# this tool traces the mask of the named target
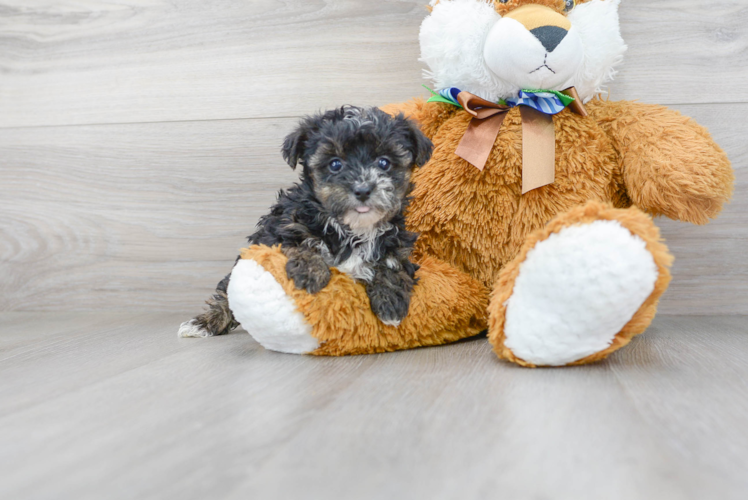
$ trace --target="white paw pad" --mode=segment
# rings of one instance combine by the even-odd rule
[[[587,357],[608,347],[617,333],[628,323],[642,304],[652,294],[658,275],[658,269],[644,241],[615,221],[596,221],[585,225],[570,226],[540,242],[528,253],[515,282],[512,295],[506,303],[505,344],[517,357],[537,365],[560,366]]]
[[[288,296],[274,277],[255,261],[248,259],[240,259],[232,271],[228,289],[229,306],[235,318],[250,335],[266,349],[287,353],[304,354],[313,351],[319,347],[319,341],[311,335],[312,328],[298,310],[292,298]]]
[[[178,331],[178,336],[181,338],[200,338],[212,336],[206,329],[200,327],[194,319],[189,321],[182,323]]]

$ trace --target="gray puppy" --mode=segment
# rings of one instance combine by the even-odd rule
[[[303,168],[300,181],[288,190],[281,191],[269,214],[260,219],[257,231],[248,238],[249,244],[278,245],[288,258],[286,272],[297,288],[316,294],[330,281],[330,267],[334,267],[364,284],[374,313],[386,324],[397,325],[407,315],[418,266],[408,260],[418,235],[406,230],[404,214],[412,187],[411,174],[414,167],[426,164],[434,147],[413,122],[400,115],[393,117],[376,108],[344,107],[304,118],[296,130],[286,137],[282,150],[283,157],[293,169],[300,163]],[[229,274],[219,284],[206,312],[183,324],[178,332],[181,337],[204,337],[227,333],[238,325],[229,307],[226,292],[230,278]]]

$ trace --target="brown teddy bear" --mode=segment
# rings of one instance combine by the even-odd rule
[[[421,55],[436,89],[432,98],[384,108],[389,112],[402,112],[416,120],[435,146],[433,158],[414,174],[415,188],[408,215],[408,228],[420,234],[414,257],[421,267],[408,315],[398,327],[383,325],[372,313],[363,287],[335,269],[330,284],[314,297],[295,288],[285,275],[285,258],[278,249],[255,247],[246,248],[232,275],[228,298],[236,319],[265,347],[286,352],[332,355],[360,354],[447,343],[487,330],[497,356],[527,366],[579,364],[600,360],[646,329],[669,282],[671,258],[648,214],[702,224],[715,217],[730,197],[734,178],[729,161],[704,128],[676,112],[660,106],[601,100],[601,87],[612,78],[626,48],[619,31],[618,0],[435,0],[420,32]]]

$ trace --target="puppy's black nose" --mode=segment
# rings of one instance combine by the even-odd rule
[[[531,30],[531,32],[541,43],[548,52],[553,52],[569,32],[566,29],[555,26],[543,26]]]
[[[355,196],[359,201],[363,202],[368,200],[373,190],[373,186],[370,184],[360,184],[355,186],[353,191]]]

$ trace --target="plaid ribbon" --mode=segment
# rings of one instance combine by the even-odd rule
[[[530,107],[547,115],[554,115],[559,113],[575,100],[575,99],[557,91],[532,89],[525,89],[520,91],[517,97],[499,101],[499,104],[513,108],[520,105]],[[427,102],[444,102],[462,107],[456,98],[460,94],[461,90],[455,87],[450,87],[435,92],[429,89],[433,95]]]

